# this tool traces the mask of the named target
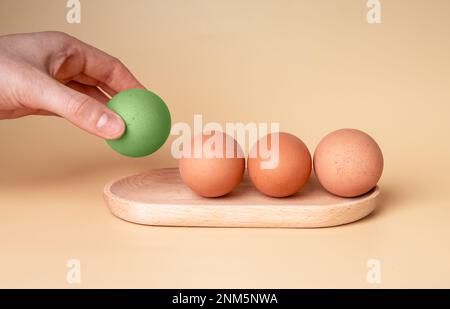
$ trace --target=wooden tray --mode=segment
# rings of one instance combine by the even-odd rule
[[[150,171],[145,173],[127,177],[108,183],[104,189],[104,198],[112,213],[119,218],[132,222],[147,225],[170,226],[236,227],[264,227],[305,228],[324,227],[340,225],[356,221],[368,215],[376,208],[380,191],[378,187],[366,194],[355,198],[343,198],[335,196],[325,191],[312,176],[308,184],[296,195],[286,198],[272,198],[264,196],[255,189],[248,178],[244,177],[243,181],[233,192],[226,196],[218,198],[204,198],[197,195],[183,184],[177,168],[169,168]]]

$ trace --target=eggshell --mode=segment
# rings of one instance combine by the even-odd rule
[[[262,162],[267,161],[267,156],[262,153],[261,149],[272,149],[272,141],[274,133],[264,137],[257,142],[252,148],[249,153],[248,164],[248,171],[250,179],[258,190],[264,194],[273,197],[284,197],[292,195],[299,191],[305,185],[309,178],[312,167],[312,161],[310,153],[306,145],[300,139],[293,135],[285,132],[280,132],[278,136],[278,165],[273,168],[263,168]],[[268,146],[264,146],[266,142]]]
[[[107,106],[121,116],[125,123],[126,129],[124,133],[119,139],[111,140],[107,140],[108,145],[119,153],[126,156],[133,157],[142,157],[151,154],[159,149],[165,142],[169,136],[171,125],[171,117],[167,106],[161,98],[152,92],[142,89],[130,89],[117,94],[108,102]]]
[[[367,134],[361,131],[353,129],[342,129],[333,132],[324,137],[317,147],[314,156],[314,170],[317,178],[323,187],[331,193],[344,197],[352,197],[361,195],[369,191],[375,187],[381,176],[383,169],[383,156],[380,148],[374,139]]]
[[[232,137],[221,132],[213,132],[215,133],[198,135],[191,140],[191,147],[184,145],[182,156],[179,160],[179,169],[181,177],[184,183],[197,194],[206,197],[217,197],[225,195],[231,192],[241,182],[245,169],[245,158],[241,147]],[[201,149],[198,153],[201,156],[197,158],[194,145],[200,145]],[[232,153],[227,153],[228,149],[233,149]],[[213,152],[208,151],[210,148]],[[217,146],[219,150],[216,152]],[[216,133],[218,138],[216,140]]]

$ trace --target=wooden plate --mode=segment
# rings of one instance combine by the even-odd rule
[[[309,182],[300,192],[293,196],[285,198],[272,198],[264,196],[253,187],[249,179],[245,176],[242,183],[233,192],[226,196],[218,198],[204,198],[197,195],[184,185],[176,168],[156,170],[124,178],[108,183],[104,189],[104,196],[109,208],[114,215],[122,219],[139,224],[165,226],[239,227],[263,227],[308,228],[335,226],[356,221],[370,214],[376,208],[380,190],[378,186],[367,194],[354,198],[343,198],[335,196],[325,191],[312,176]]]

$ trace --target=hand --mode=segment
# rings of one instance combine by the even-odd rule
[[[111,139],[120,137],[125,130],[125,126],[121,118],[104,105],[109,99],[104,93],[112,96],[121,91],[132,88],[144,88],[121,62],[115,58],[66,34],[58,32],[42,32],[37,33],[0,36],[0,119],[7,119],[16,118],[28,115],[55,115],[63,117],[79,127],[102,138]]]

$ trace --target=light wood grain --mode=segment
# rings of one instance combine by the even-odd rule
[[[295,195],[287,198],[271,198],[263,195],[254,188],[248,178],[244,177],[243,182],[233,192],[226,196],[218,198],[205,198],[198,196],[182,183],[177,168],[155,170],[109,182],[104,189],[104,198],[112,213],[119,218],[136,223],[148,225],[171,226],[237,227],[263,227],[308,228],[334,226],[353,222],[367,216],[376,208],[380,191],[378,187],[366,194],[355,198],[343,198],[335,196],[325,191],[312,176],[305,188]]]

